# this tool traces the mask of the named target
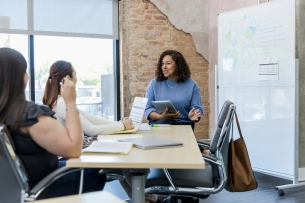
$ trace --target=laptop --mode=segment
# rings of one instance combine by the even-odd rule
[[[130,119],[132,120],[133,126],[134,128],[130,130],[120,131],[108,133],[106,134],[114,134],[131,133],[135,133],[139,131],[142,121],[147,102],[148,102],[148,98],[140,97],[135,97],[135,99],[130,113],[129,118]]]
[[[149,149],[154,149],[163,148],[174,147],[183,146],[183,143],[172,140],[170,140],[162,138],[152,136],[148,136],[148,137],[137,138],[125,139],[121,139],[118,141],[123,142],[132,142],[134,147],[135,147],[146,150]]]

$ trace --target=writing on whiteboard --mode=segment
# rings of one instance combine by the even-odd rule
[[[259,71],[258,80],[278,80],[279,78],[279,68],[278,63],[267,63],[263,64],[259,64]]]

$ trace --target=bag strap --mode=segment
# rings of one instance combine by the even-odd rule
[[[232,140],[234,139],[233,136],[233,134],[234,122],[234,117],[232,120],[231,129],[231,133],[230,137],[232,138],[228,138]]]
[[[240,137],[243,138],[240,126],[238,118],[236,111],[234,112],[237,126],[239,133]],[[233,129],[232,132],[233,134]]]

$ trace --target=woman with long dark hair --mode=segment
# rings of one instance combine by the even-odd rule
[[[59,81],[66,75],[76,84],[77,80],[76,73],[74,68],[71,63],[64,61],[58,61],[54,63],[50,68],[48,81],[47,81],[43,98],[43,103],[48,106],[56,112],[55,116],[60,123],[65,124],[66,118],[66,106],[65,102],[60,93],[60,88]],[[100,134],[105,134],[118,131],[129,130],[133,128],[132,121],[128,118],[120,122],[109,121],[86,113],[78,108],[82,128],[85,135],[90,136],[96,136]]]
[[[55,118],[53,111],[48,107],[36,105],[35,103],[26,101],[25,94],[25,88],[28,81],[29,77],[26,71],[27,65],[25,58],[18,51],[8,48],[0,48],[0,124],[5,124],[11,133],[16,153],[22,162],[28,175],[28,183],[31,188],[43,178],[66,163],[59,163],[58,156],[62,156],[68,158],[75,158],[80,156],[82,148],[82,131],[76,105],[75,83],[67,76],[62,77],[62,81],[58,81],[60,93],[66,105],[66,126],[61,125]],[[78,194],[79,180],[80,176],[79,172],[72,172],[60,178],[52,184],[45,194],[44,198],[54,197],[74,194]],[[102,190],[105,184],[105,175],[98,175],[99,169],[85,169],[84,176],[84,192]]]

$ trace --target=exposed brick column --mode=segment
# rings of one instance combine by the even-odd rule
[[[147,0],[120,0],[120,21],[121,61],[121,90],[122,104],[121,102],[122,111],[122,115],[128,115],[135,96],[144,97],[147,85],[154,76],[154,72],[159,55],[165,50],[172,49],[179,51],[184,55],[191,69],[191,77],[197,82],[201,89],[202,101],[205,110],[204,115],[199,123],[196,124],[195,131],[196,138],[209,138],[209,100],[208,79],[209,63],[199,54],[198,54],[191,35],[182,31],[178,30],[169,22],[167,17],[160,12],[152,3]]]

